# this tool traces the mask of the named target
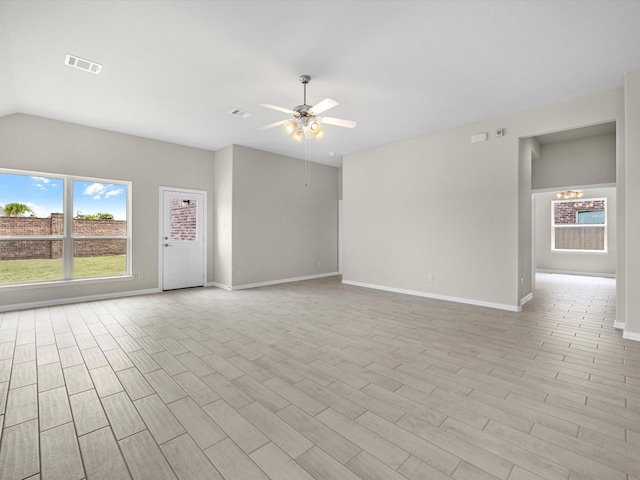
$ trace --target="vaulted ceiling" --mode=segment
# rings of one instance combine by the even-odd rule
[[[302,159],[305,148],[289,139],[281,129],[259,130],[259,126],[286,118],[286,114],[260,107],[263,102],[290,108],[302,103],[301,73],[312,75],[306,98],[311,105],[329,96],[340,103],[325,114],[358,122],[354,130],[327,125],[325,139],[311,143],[312,160],[338,166],[343,154],[419,135],[622,86],[624,72],[640,67],[640,1],[335,1],[313,0],[283,1],[6,1],[0,1],[0,116],[21,112],[212,150],[234,143]],[[65,53],[103,64],[101,73],[96,75],[65,66]],[[237,107],[254,115],[244,120],[228,113]]]

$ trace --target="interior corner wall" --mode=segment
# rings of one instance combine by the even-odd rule
[[[132,181],[132,272],[144,274],[143,278],[133,278],[129,280],[88,284],[79,283],[18,291],[0,291],[0,305],[7,306],[40,302],[59,301],[66,298],[144,291],[158,289],[159,203],[159,187],[163,186],[203,190],[211,192],[213,184],[213,152],[49,119],[22,114],[14,114],[0,118],[0,168],[128,181]],[[213,238],[212,195],[208,195],[208,238]],[[207,271],[210,276],[213,271],[213,249],[209,241]]]
[[[310,184],[305,185],[305,163],[301,160],[240,146],[233,145],[232,222],[232,287],[238,287],[298,278],[324,275],[337,272],[339,169],[331,166],[311,163]]]
[[[529,137],[521,140],[518,148],[519,170],[518,177],[519,185],[518,189],[519,193],[518,202],[519,209],[518,214],[518,244],[519,268],[518,272],[519,284],[519,291],[518,295],[521,303],[532,293],[534,281],[533,256],[533,241],[531,231],[532,220],[531,193],[532,161],[539,157],[541,148],[539,143],[536,139]]]
[[[538,193],[534,194],[535,212],[535,266],[538,271],[555,273],[612,277],[616,276],[617,254],[617,202],[616,187],[586,190],[582,200],[587,201],[591,198],[607,198],[607,237],[608,253],[579,253],[552,251],[551,247],[552,201],[557,200],[554,192]]]
[[[527,245],[518,241],[532,236],[531,224],[520,223],[520,212],[525,208],[531,209],[531,195],[521,195],[522,183],[519,175],[520,139],[558,131],[615,121],[624,115],[623,89],[616,89],[520,113],[476,123],[346,155],[343,162],[344,271],[342,281],[510,309],[520,308],[520,274],[532,270],[532,264],[519,251]],[[489,133],[488,141],[472,144],[469,139],[474,133]],[[496,129],[504,129],[505,136],[495,136]]]
[[[214,236],[213,246],[214,252],[214,273],[212,277],[214,284],[223,288],[230,288],[232,284],[232,231],[233,219],[232,210],[233,204],[232,200],[233,188],[233,144],[215,152],[214,163]]]
[[[640,116],[640,69],[626,73],[625,80],[625,153],[626,157],[625,190],[626,260],[626,319],[624,329],[624,335],[635,340],[640,340],[640,295],[636,294],[640,291],[640,239]]]

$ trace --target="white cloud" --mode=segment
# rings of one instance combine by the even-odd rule
[[[41,190],[47,190],[47,189],[46,185],[50,183],[51,179],[43,177],[31,177],[32,179],[37,181],[37,183],[33,183],[32,185]]]
[[[43,177],[32,177],[32,179],[39,181],[45,184],[48,184],[51,180],[51,179]]]
[[[51,212],[46,208],[41,205],[39,205],[29,202],[24,203],[30,208],[33,213],[35,217],[45,218],[50,216]],[[32,214],[28,213],[27,215],[28,217]]]
[[[87,186],[84,191],[83,195],[91,196],[95,199],[100,199],[100,196],[105,193],[108,187],[106,185],[99,183],[94,183]]]
[[[124,190],[121,188],[116,188],[118,189],[113,189],[106,192],[105,197],[106,198],[108,198],[114,196],[118,196],[124,193]]]
[[[120,195],[124,193],[124,189],[119,187],[117,188],[110,184],[107,185],[99,183],[94,183],[87,186],[83,191],[83,195],[91,196],[95,200],[100,200],[104,197],[105,198],[115,197]]]

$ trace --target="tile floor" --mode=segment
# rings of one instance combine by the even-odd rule
[[[214,289],[194,289],[154,295],[0,313],[0,479],[222,479],[231,480],[344,479],[383,480],[557,479],[640,480],[640,343],[624,340],[612,326],[615,316],[615,285],[613,280],[541,275],[533,299],[520,314],[341,285],[339,277],[233,292]]]

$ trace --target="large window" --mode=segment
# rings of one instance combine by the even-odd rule
[[[606,198],[597,199],[552,201],[552,231],[551,245],[553,251],[589,252],[607,252]]]
[[[129,275],[130,269],[130,229],[129,219],[131,187],[130,182],[116,182],[109,180],[80,178],[68,176],[0,170],[0,286],[48,281],[56,281]]]

